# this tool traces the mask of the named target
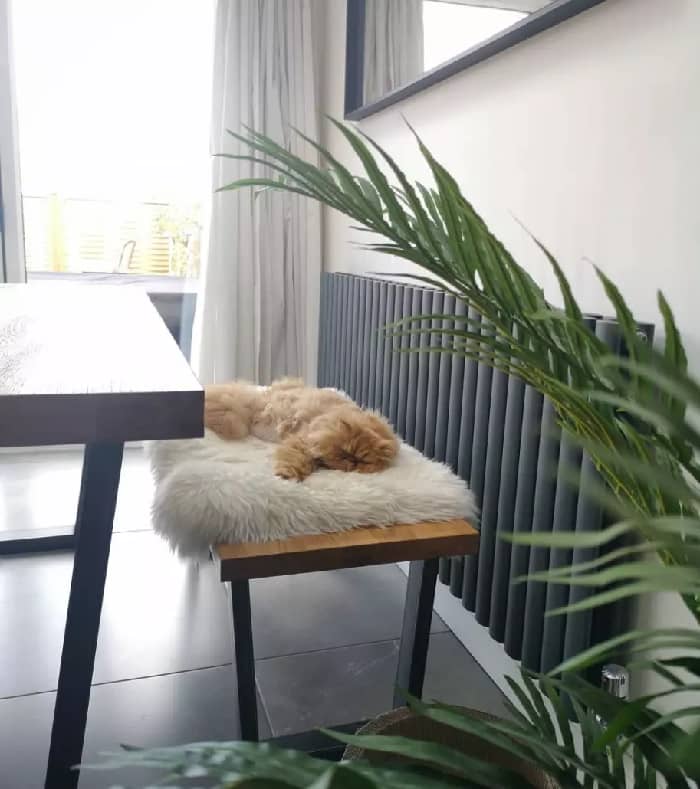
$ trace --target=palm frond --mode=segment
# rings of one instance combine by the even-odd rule
[[[131,767],[144,767],[160,771],[157,783],[171,785],[183,780],[202,779],[215,789],[227,789],[240,785],[290,789],[307,789],[325,787],[341,787],[345,789],[454,789],[455,781],[449,776],[411,768],[387,768],[371,766],[363,762],[345,762],[339,765],[298,751],[278,748],[268,743],[228,742],[206,742],[148,749],[126,748],[118,752],[103,754],[104,760],[97,764],[80,766],[86,770],[100,770]],[[489,785],[469,781],[461,785],[471,789]]]
[[[411,182],[395,161],[381,146],[343,124],[336,125],[363,166],[363,176],[354,176],[323,147],[314,144],[322,160],[337,174],[337,178],[291,154],[272,140],[254,132],[234,137],[289,177],[289,183],[312,194],[314,198],[345,213],[359,225],[386,238],[385,242],[369,245],[374,251],[411,260],[428,273],[432,284],[445,284],[456,296],[472,306],[493,329],[493,336],[467,337],[470,345],[453,345],[454,352],[479,359],[519,377],[549,397],[557,411],[562,427],[575,435],[581,435],[611,451],[624,450],[646,461],[658,453],[656,433],[664,434],[665,425],[652,425],[648,435],[631,437],[625,425],[630,416],[619,409],[619,387],[611,379],[612,371],[600,362],[611,353],[588,326],[559,263],[540,241],[533,239],[547,259],[559,283],[563,308],[548,304],[540,288],[491,231],[461,191],[457,183],[416,134],[416,141],[434,179],[434,188]],[[633,315],[613,281],[598,272],[621,326],[629,359],[636,364],[646,363],[650,357],[649,343],[639,335]],[[599,462],[600,471],[612,490],[643,512],[654,515],[656,503],[633,473]],[[671,364],[682,365],[685,353],[671,310],[661,297],[659,301],[669,340],[665,358]],[[650,398],[651,382],[637,371],[628,369],[626,388],[634,391],[646,402]],[[677,448],[666,465],[674,473],[688,456],[676,433],[666,441]],[[580,396],[582,389],[600,392],[599,397]],[[398,185],[391,184],[381,165],[385,164]]]

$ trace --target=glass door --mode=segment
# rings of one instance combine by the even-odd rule
[[[203,203],[210,189],[209,154],[210,93],[213,53],[213,0],[36,0],[13,0],[14,40],[25,257],[28,280],[73,281],[124,285],[145,288],[187,354],[200,265]]]
[[[17,106],[16,102],[14,68],[12,24],[12,10],[10,0],[0,0],[0,282],[23,282],[25,278],[18,140]]]
[[[214,0],[0,0],[0,170],[3,208],[2,281],[25,281],[56,284],[73,282],[143,288],[188,356],[200,266],[202,207],[210,190],[209,130],[213,51]],[[0,554],[70,546],[81,475],[82,447],[0,449]],[[150,528],[151,476],[141,448],[127,448],[114,530]]]

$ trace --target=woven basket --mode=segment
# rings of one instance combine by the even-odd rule
[[[538,768],[473,735],[416,715],[403,707],[383,714],[372,720],[359,730],[357,734],[380,734],[404,737],[446,745],[469,755],[478,755],[480,759],[508,768],[519,774],[532,785],[533,789],[560,789],[559,784]],[[407,760],[403,757],[371,751],[354,746],[346,746],[343,759],[364,759],[370,762],[388,764]],[[497,718],[476,710],[461,708],[472,717],[483,720],[497,720]]]

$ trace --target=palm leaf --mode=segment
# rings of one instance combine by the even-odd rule
[[[351,789],[452,789],[456,784],[452,777],[409,768],[387,768],[370,766],[362,762],[345,762],[339,772],[339,765],[301,752],[283,749],[264,743],[230,742],[205,742],[162,748],[138,749],[125,749],[119,752],[103,754],[104,759],[100,764],[82,765],[80,769],[99,770],[132,767],[145,767],[160,771],[165,777],[159,778],[159,783],[175,784],[178,780],[192,778],[207,779],[207,785],[228,789],[235,785],[270,787],[290,787],[301,789],[326,786]],[[477,787],[483,784],[468,782],[462,786]]]

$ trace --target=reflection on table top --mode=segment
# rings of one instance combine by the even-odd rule
[[[199,436],[203,434],[203,391],[145,291],[133,288],[45,282],[41,283],[0,285],[0,446],[24,446],[137,440]]]

